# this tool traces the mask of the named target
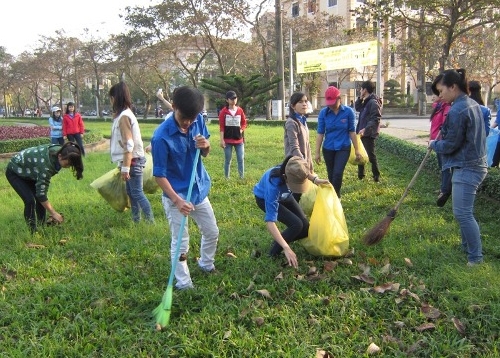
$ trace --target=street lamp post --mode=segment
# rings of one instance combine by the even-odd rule
[[[281,80],[278,84],[278,98],[281,102],[280,106],[281,108],[281,119],[285,121],[285,94],[284,71],[284,55],[283,40],[282,21],[282,17],[281,0],[275,0],[275,18],[276,44],[276,50],[278,59],[277,64],[277,73]]]

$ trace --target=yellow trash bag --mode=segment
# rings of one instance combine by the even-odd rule
[[[130,206],[129,198],[126,192],[125,181],[122,180],[120,169],[118,168],[114,168],[100,177],[93,181],[90,186],[97,190],[102,197],[110,204],[112,208],[118,211],[122,212],[131,207]]]
[[[299,241],[307,251],[309,253],[316,256],[332,256],[339,257],[345,255],[349,248],[349,240],[347,226],[341,204],[332,185],[319,185],[313,210],[310,220],[310,225],[307,239],[306,238]]]
[[[149,153],[145,153],[146,161],[146,163],[143,172],[143,189],[144,193],[151,194],[152,194],[156,193],[159,188],[158,184],[153,176],[153,162],[152,155]]]
[[[302,194],[300,198],[299,205],[307,216],[310,217],[313,211],[313,209],[316,198],[318,187],[318,186],[312,183],[310,183],[309,188],[306,192]]]
[[[367,153],[361,140],[359,134],[356,135],[356,136],[358,144],[358,148],[362,157],[361,160],[356,161],[355,151],[353,143],[351,141],[351,148],[350,155],[348,161],[350,164],[357,165],[363,165],[369,162],[368,154]]]

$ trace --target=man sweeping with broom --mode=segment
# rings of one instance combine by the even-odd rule
[[[211,179],[198,155],[207,156],[210,151],[209,132],[200,113],[203,109],[204,99],[200,91],[194,88],[185,86],[175,89],[173,95],[173,115],[167,118],[155,131],[152,139],[153,175],[163,192],[162,201],[171,232],[171,256],[172,268],[167,287],[162,302],[154,312],[158,326],[163,327],[168,324],[172,302],[173,277],[174,273],[177,281],[175,288],[180,289],[194,288],[189,271],[187,256],[189,249],[189,237],[187,221],[187,216],[192,217],[202,233],[198,266],[202,271],[211,272],[215,270],[214,261],[217,246],[219,231],[213,209],[209,200],[208,195],[211,185]]]

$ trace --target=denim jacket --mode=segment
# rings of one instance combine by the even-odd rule
[[[479,105],[465,94],[461,94],[455,100],[452,105],[441,130],[442,139],[432,142],[431,147],[435,152],[443,154],[443,163],[442,170],[453,168],[476,167],[487,168],[486,157],[486,139],[483,115]]]

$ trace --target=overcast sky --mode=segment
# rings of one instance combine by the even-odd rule
[[[3,0],[0,21],[0,46],[5,47],[7,53],[16,56],[25,51],[30,51],[39,46],[40,35],[51,37],[56,37],[55,31],[64,29],[66,35],[82,38],[83,28],[88,28],[94,37],[106,38],[109,33],[117,34],[123,32],[124,26],[124,19],[118,18],[120,14],[125,15],[125,6],[149,6],[157,4],[161,0],[85,0],[81,1],[63,0],[45,0],[41,1],[33,0]]]

